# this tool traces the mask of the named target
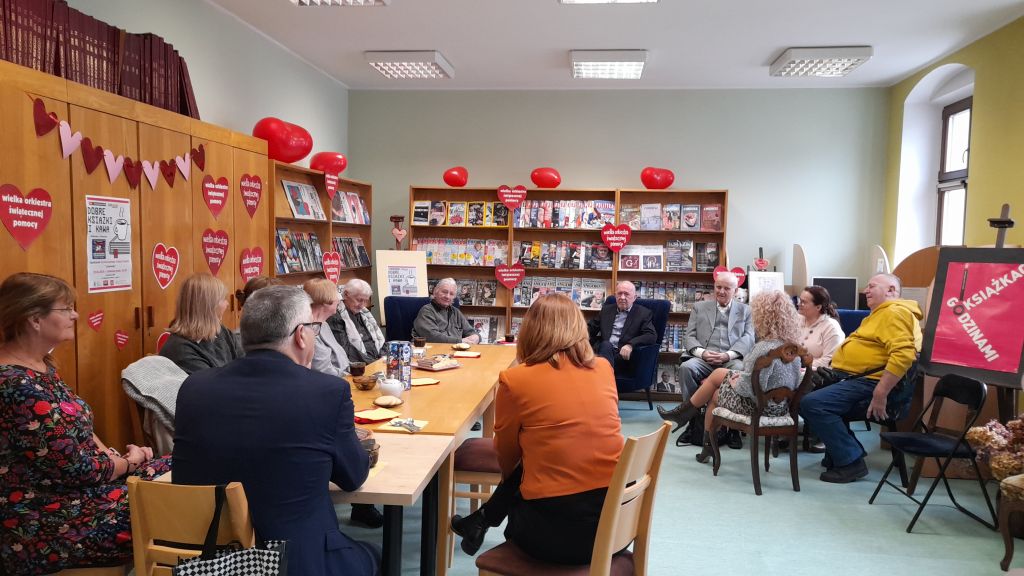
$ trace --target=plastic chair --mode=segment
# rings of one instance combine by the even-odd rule
[[[870,310],[862,310],[840,309],[838,313],[840,325],[845,335],[848,336],[858,328],[862,322],[869,314]]]
[[[671,427],[670,423],[664,422],[659,429],[645,436],[627,438],[621,456],[613,474],[603,506],[593,550],[592,561],[589,566],[569,566],[548,564],[531,558],[513,544],[506,542],[477,557],[476,564],[481,576],[509,576],[580,575],[603,576],[627,574],[641,576],[646,574],[652,510],[662,458]],[[617,553],[633,543],[633,550]]]
[[[794,491],[800,491],[798,466],[796,451],[797,447],[799,403],[802,397],[812,389],[811,370],[805,370],[802,380],[795,389],[778,388],[765,392],[760,384],[760,373],[777,359],[787,364],[800,357],[803,366],[810,366],[813,360],[807,350],[793,343],[785,343],[756,360],[750,377],[755,397],[755,409],[752,415],[738,414],[719,406],[712,411],[713,417],[710,435],[713,454],[713,474],[717,476],[721,462],[720,452],[717,441],[717,431],[724,426],[743,431],[750,437],[750,451],[752,478],[756,495],[762,495],[759,471],[758,438],[765,437],[764,469],[767,473],[770,467],[771,441],[776,436],[789,438],[790,472]],[[770,399],[776,402],[788,402],[788,416],[770,417],[762,415]]]
[[[643,389],[649,405],[649,410],[653,410],[653,404],[650,393],[650,389],[653,385],[656,378],[659,356],[671,306],[667,300],[653,299],[638,299],[634,302],[652,311],[652,322],[657,333],[657,339],[655,343],[634,348],[627,368],[616,367],[616,385],[619,393],[631,392]],[[610,296],[606,299],[605,304],[615,304],[615,296]]]
[[[431,297],[391,296],[386,296],[384,300],[384,310],[386,322],[385,329],[385,336],[388,341],[408,341],[412,339],[411,334],[414,322],[420,310],[431,301]],[[452,303],[456,308],[460,307],[461,302],[457,299]]]
[[[180,560],[199,556],[214,513],[215,503],[215,486],[193,486],[141,480],[137,477],[130,477],[127,482],[130,506],[135,572],[136,576],[171,576],[173,568]],[[244,548],[254,547],[255,539],[247,502],[242,485],[236,481],[226,485],[226,498],[217,541],[218,545],[236,542]]]
[[[910,432],[882,432],[880,437],[891,445],[893,459],[869,500],[872,505],[883,485],[887,484],[919,505],[907,529],[910,534],[940,480],[944,483],[948,496],[958,510],[989,528],[995,528],[996,515],[976,461],[976,453],[965,440],[966,432],[973,426],[986,399],[987,389],[983,383],[973,379],[949,373],[937,382],[932,398],[924,408]],[[950,463],[956,458],[970,460],[992,518],[991,524],[965,508],[956,501],[945,474]],[[908,492],[888,481],[888,476],[905,454],[920,458],[934,458],[939,470],[924,499],[919,501]],[[967,406],[967,413],[964,426],[959,430],[942,430],[936,426],[945,399]],[[926,425],[924,419],[930,408],[931,412]]]

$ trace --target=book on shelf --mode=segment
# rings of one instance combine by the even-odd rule
[[[619,222],[628,225],[631,229],[636,230],[641,229],[641,208],[639,204],[623,204],[620,209],[620,217]]]
[[[700,231],[721,232],[721,204],[706,204],[701,207],[701,216]]]
[[[465,226],[466,222],[466,202],[460,202],[454,201],[448,203],[448,207],[447,226]]]
[[[442,226],[446,224],[447,204],[443,201],[431,201],[429,215],[428,224],[432,226]]]
[[[338,195],[344,194],[346,197],[346,201],[350,211],[352,213],[353,219],[350,223],[357,224],[369,224],[367,216],[364,210],[364,206],[361,199],[356,192],[346,192],[338,191]]]
[[[479,201],[472,201],[467,203],[466,220],[466,226],[485,226],[485,202]]]
[[[331,200],[331,209],[332,221],[338,223],[354,223],[355,220],[347,201],[347,195],[343,192],[338,191]]]
[[[693,259],[693,242],[690,240],[685,240],[673,239],[666,242],[665,258],[666,270],[669,272],[694,272]]]
[[[509,214],[508,206],[500,202],[495,202],[493,205],[493,217],[491,226],[508,226]]]
[[[697,242],[695,245],[695,266],[697,272],[713,272],[715,267],[719,266],[719,259],[718,244],[714,242]]]
[[[664,271],[664,246],[660,245],[640,245],[640,271]]]
[[[651,389],[652,392],[678,394],[680,393],[680,387],[678,382],[676,364],[660,363],[657,368],[654,385]]]
[[[673,231],[680,230],[681,216],[681,205],[676,203],[672,203],[670,204],[664,204],[662,212],[662,230]]]
[[[681,225],[680,229],[684,231],[701,231],[701,205],[697,204],[685,204],[681,206]]]
[[[497,280],[478,280],[476,283],[476,293],[474,297],[474,301],[476,305],[485,306],[494,306],[496,301],[497,285]]]
[[[662,230],[662,208],[661,204],[649,203],[651,204],[641,204],[640,209],[640,224],[642,230]]]
[[[426,200],[414,201],[412,219],[412,225],[426,225],[430,224],[430,206],[431,202]]]
[[[413,237],[411,244],[411,250],[422,251],[426,253],[426,263],[433,265],[462,265],[495,266],[506,263],[508,255],[507,240],[487,239],[489,240],[448,238],[423,238]]]
[[[483,226],[493,226],[494,224],[493,214],[495,202],[483,202]]]
[[[477,288],[475,280],[460,279],[456,280],[458,288],[457,293],[461,305],[466,306],[470,306],[475,304],[475,297]]]

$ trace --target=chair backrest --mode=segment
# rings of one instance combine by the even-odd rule
[[[932,397],[927,406],[923,409],[918,422],[926,432],[934,432],[938,430],[937,424],[944,400],[948,399],[966,406],[967,412],[965,419],[965,427],[961,430],[951,430],[950,432],[962,436],[974,424],[978,417],[987,397],[987,388],[985,384],[977,380],[956,374],[948,374],[941,377],[936,384]],[[929,414],[927,426],[923,422],[925,414]]]
[[[839,322],[845,335],[848,336],[858,328],[863,320],[869,315],[870,311],[866,310],[838,309]]]
[[[388,296],[383,299],[386,323],[385,328],[386,340],[411,340],[411,333],[414,322],[421,308],[430,302],[430,297]]]
[[[652,321],[657,333],[657,344],[660,348],[663,339],[671,309],[671,304],[668,300],[658,299],[638,299],[634,302],[652,311]],[[616,300],[614,296],[608,296],[605,301],[605,305],[614,304]]]
[[[595,540],[590,570],[591,576],[609,576],[612,555],[634,542],[633,548],[635,573],[639,575],[645,574],[650,536],[649,532],[658,478],[663,455],[671,427],[670,423],[664,422],[659,429],[645,436],[627,438],[612,477],[604,503]]]
[[[769,399],[778,402],[788,401],[788,408],[791,415],[795,419],[798,412],[799,402],[803,395],[810,391],[812,385],[811,378],[813,371],[809,368],[812,364],[812,357],[806,349],[794,343],[788,342],[777,347],[756,360],[750,377],[751,387],[754,392],[756,408],[751,421],[757,422]],[[779,360],[786,364],[790,363],[799,357],[802,366],[807,368],[804,372],[801,382],[794,389],[784,388],[776,388],[767,392],[763,391],[760,379],[761,371],[771,365],[775,360]]]
[[[137,477],[130,477],[127,482],[132,534],[135,572],[136,576],[170,576],[174,565],[181,559],[198,556],[212,520],[215,507],[215,486],[190,486],[142,480]],[[220,521],[218,545],[236,542],[246,549],[255,545],[255,538],[246,498],[241,483],[233,482],[226,486],[226,498]]]

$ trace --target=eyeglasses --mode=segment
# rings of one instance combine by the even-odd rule
[[[64,312],[68,314],[72,314],[76,311],[75,307],[71,306],[72,307],[56,308],[51,308],[50,311],[55,311]]]
[[[322,327],[322,322],[309,322],[305,323],[301,323],[297,325],[293,329],[289,334],[289,336],[293,335],[297,331],[299,327],[304,327],[311,331],[315,337],[316,336],[319,335]]]

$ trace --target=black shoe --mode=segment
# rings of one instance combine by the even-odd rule
[[[677,447],[680,447],[690,445],[697,445],[700,443],[698,441],[694,441],[692,431],[696,428],[692,425],[685,429],[676,439],[675,443]]]
[[[353,504],[350,519],[351,522],[360,524],[373,529],[377,529],[382,527],[384,522],[382,514],[371,504]]]
[[[676,425],[671,432],[674,432],[685,425],[698,414],[700,408],[692,405],[689,400],[685,400],[675,407],[669,410],[665,410],[661,405],[657,406],[657,410],[659,414],[664,420],[672,422]]]
[[[821,474],[820,480],[826,482],[843,484],[852,482],[868,475],[868,469],[863,458],[860,458],[847,465],[827,470]]]
[[[832,461],[831,457],[827,452],[821,461],[820,465],[826,469],[826,470],[830,470],[834,467]]]
[[[486,522],[482,513],[479,510],[465,517],[458,515],[453,516],[450,523],[453,532],[462,537],[461,548],[465,553],[471,556],[475,555],[482,545],[484,538],[489,527]]]
[[[473,424],[471,428],[471,431],[480,431],[482,428],[481,422],[478,421]]]
[[[731,430],[728,435],[727,444],[730,449],[742,449],[743,445],[742,439],[739,430]]]
[[[705,432],[703,436],[703,442],[702,440],[703,447],[701,452],[696,455],[696,460],[700,463],[706,463],[713,455],[713,450],[711,446],[710,435],[709,433]]]

